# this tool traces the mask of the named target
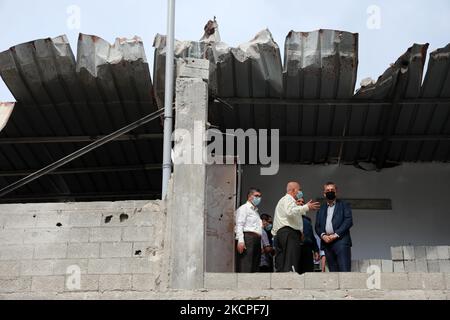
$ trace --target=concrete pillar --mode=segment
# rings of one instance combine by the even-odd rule
[[[206,164],[198,156],[203,154],[207,146],[203,140],[199,141],[199,134],[205,133],[208,113],[208,85],[206,81],[209,76],[209,61],[203,60],[189,59],[178,65],[176,85],[176,112],[175,143],[174,150],[175,158],[173,178],[173,191],[168,210],[171,223],[170,238],[170,278],[169,287],[176,289],[194,289],[203,288],[204,284],[205,219]],[[177,163],[181,157],[185,161],[191,158],[191,163]]]

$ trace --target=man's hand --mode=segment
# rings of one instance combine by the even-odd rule
[[[323,235],[322,238],[325,243],[327,243],[327,244],[331,242],[331,239],[329,235]]]
[[[246,248],[245,243],[241,242],[243,243],[238,243],[237,246],[237,250],[239,254],[242,254]]]
[[[320,257],[319,252],[314,252],[314,259],[315,261],[319,261],[320,259]]]
[[[320,207],[320,203],[318,202],[313,202],[313,200],[310,200],[307,204],[307,205],[309,209],[310,210],[315,211],[319,209]]]

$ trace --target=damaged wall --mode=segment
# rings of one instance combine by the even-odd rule
[[[161,272],[163,265],[164,233],[166,221],[166,213],[162,201],[125,201],[119,202],[66,203],[42,204],[14,204],[0,205],[0,293],[38,293],[45,297],[50,293],[87,292],[99,292],[123,290],[130,291],[157,291],[164,287],[165,280]],[[68,282],[74,279],[70,266],[78,266],[81,273],[80,290],[74,289]]]

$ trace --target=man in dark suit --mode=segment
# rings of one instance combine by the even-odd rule
[[[351,207],[345,202],[337,199],[337,186],[334,182],[329,182],[324,185],[324,195],[326,199],[326,203],[322,205],[317,214],[315,227],[316,233],[321,237],[321,249],[325,251],[326,258],[330,272],[351,272],[351,249],[352,243],[350,233],[350,229],[353,224]]]

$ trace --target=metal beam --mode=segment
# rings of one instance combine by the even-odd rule
[[[15,196],[7,198],[0,198],[0,203],[7,203],[30,202],[34,202],[38,201],[42,202],[55,201],[61,201],[68,202],[78,200],[105,199],[149,199],[160,198],[162,192],[154,190],[156,191],[142,191],[126,192],[94,193],[88,193],[66,194],[41,194],[23,195]]]
[[[144,171],[162,170],[162,164],[144,164],[142,165],[133,165],[117,166],[97,167],[75,168],[70,168],[52,171],[47,174],[51,175],[60,175],[75,174],[96,173],[119,172]],[[0,171],[0,177],[6,177],[27,176],[35,172],[37,170],[19,170],[17,171]]]
[[[0,139],[0,145],[5,144],[30,144],[53,143],[69,143],[90,142],[98,140],[107,137],[104,135],[99,136],[72,136],[38,137],[21,137],[13,138],[9,137]],[[148,134],[136,134],[126,135],[120,136],[110,141],[126,141],[149,140],[163,140],[163,133]]]
[[[215,99],[223,105],[227,105],[231,106],[236,105],[250,104],[257,105],[299,105],[340,106],[365,106],[369,105],[386,106],[392,105],[394,102],[391,100],[382,100],[360,99],[289,99],[279,98],[281,99],[273,98],[222,98]],[[450,104],[450,98],[419,98],[417,99],[402,99],[395,103],[401,105],[446,104]]]
[[[118,137],[131,131],[159,117],[164,113],[164,109],[160,109],[116,131],[84,147],[67,156],[24,178],[0,190],[0,198],[9,193],[37,179],[42,176],[47,174],[72,161],[97,148],[113,140]]]

